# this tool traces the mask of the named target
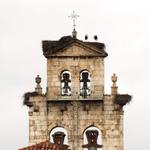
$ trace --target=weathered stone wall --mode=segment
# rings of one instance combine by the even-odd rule
[[[83,134],[86,128],[91,127],[89,126],[97,127],[102,133],[103,150],[123,150],[123,114],[122,110],[115,110],[115,105],[113,102],[113,96],[105,96],[104,101],[79,101],[75,100],[71,102],[61,102],[61,101],[56,103],[52,102],[49,102],[48,109],[49,107],[48,116],[48,130],[50,131],[55,127],[62,127],[66,129],[68,133],[68,137],[69,145],[72,150],[82,150],[83,140]],[[65,103],[65,110],[61,108]]]
[[[82,99],[82,97],[80,95],[80,80],[79,82],[80,76],[80,72],[85,69],[89,71],[91,75],[91,83],[90,81],[91,87],[91,93],[89,97],[87,98],[92,99],[101,99],[103,98],[104,88],[104,63],[102,58],[98,57],[90,57],[78,58],[80,57],[72,58],[68,57],[66,58],[53,58],[48,60],[47,63],[47,77],[48,95],[48,99],[55,99],[53,100],[62,99]],[[72,93],[71,96],[66,96],[68,97],[61,96],[61,78],[60,76],[62,71],[65,71],[63,70],[68,70],[71,74],[71,89]]]
[[[42,96],[37,96],[33,97],[30,97],[30,102],[34,103],[32,107],[29,107],[29,143],[30,145],[38,143],[42,141],[45,141],[47,138],[47,104],[46,97]]]
[[[60,101],[56,102],[54,101],[50,101],[46,102],[44,97],[32,97],[30,101],[34,102],[34,106],[29,110],[29,122],[30,144],[32,144],[40,142],[50,138],[50,132],[56,127],[62,127],[67,130],[68,136],[68,144],[72,150],[83,150],[82,146],[83,144],[83,134],[86,128],[91,126],[96,127],[102,132],[102,138],[103,150],[123,150],[123,112],[121,108],[117,107],[117,110],[113,100],[113,96],[109,95],[104,97],[104,100],[95,100],[91,101],[87,100],[86,101],[82,100],[80,101],[76,100],[72,101]]]
[[[47,92],[45,97],[41,96],[31,97],[29,101],[33,103],[33,107],[29,107],[29,139],[30,145],[49,139],[50,133],[55,127],[62,127],[67,130],[68,136],[68,144],[72,150],[83,150],[82,146],[83,144],[83,134],[86,129],[91,126],[96,127],[102,132],[102,138],[103,150],[123,150],[123,112],[121,106],[114,104],[114,95],[104,95],[104,62],[103,57],[96,56],[95,51],[93,54],[90,50],[86,50],[82,47],[75,45],[74,46],[67,48],[64,53],[60,51],[52,57],[47,60]],[[91,75],[91,86],[90,84],[91,94],[85,99],[80,96],[80,72],[83,70],[88,70]],[[68,70],[71,74],[71,90],[72,92],[71,96],[61,96],[61,71]]]
[[[114,101],[114,96],[110,95],[106,95],[104,99],[104,108],[103,115],[104,119],[103,140],[103,146],[104,144],[103,150],[123,150],[123,111],[121,106],[115,104]]]

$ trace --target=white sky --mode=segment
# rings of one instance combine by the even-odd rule
[[[78,38],[82,40],[85,34],[89,34],[89,40],[93,40],[93,35],[97,34],[99,38],[98,41],[106,44],[109,56],[105,59],[105,89],[106,93],[110,93],[111,80],[110,79],[111,75],[115,72],[118,76],[119,93],[128,93],[134,96],[131,104],[125,107],[125,150],[148,150],[150,146],[150,108],[149,110],[150,102],[149,97],[150,73],[149,69],[150,59],[150,4],[149,0],[66,0],[0,0],[0,92],[0,121],[0,142],[2,150],[16,150],[21,147],[28,145],[28,117],[27,108],[22,106],[22,95],[28,91],[33,91],[35,86],[34,78],[38,73],[42,78],[42,85],[45,91],[46,83],[46,60],[42,54],[41,43],[42,40],[57,40],[62,36],[71,34],[72,30],[72,21],[68,17],[74,9],[80,16],[77,21]]]

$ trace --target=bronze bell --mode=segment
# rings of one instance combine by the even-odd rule
[[[87,130],[86,133],[88,144],[81,146],[84,148],[88,148],[88,150],[97,150],[97,148],[101,148],[103,146],[98,144],[97,143],[99,132],[96,130]]]
[[[59,145],[63,145],[64,143],[64,139],[66,135],[65,136],[64,132],[57,132],[52,135],[54,143]]]
[[[97,145],[98,131],[96,130],[89,130],[85,132],[87,133],[86,134],[89,145],[93,146]]]

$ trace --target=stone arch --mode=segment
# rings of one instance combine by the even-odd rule
[[[71,72],[69,70],[65,69],[61,71],[60,76],[60,80],[61,86],[60,84],[61,90],[61,95],[64,96],[70,96],[71,94]]]
[[[53,136],[54,134],[60,132],[64,133],[65,137],[64,135],[64,144],[68,145],[68,134],[67,129],[62,126],[56,126],[52,128],[49,133],[49,140],[53,143],[54,143]]]
[[[90,72],[89,69],[89,67],[87,70],[87,68],[85,69],[81,69],[80,72],[81,74],[81,72],[86,71]]]
[[[84,69],[80,71],[79,79],[80,81],[80,96],[81,96],[85,97],[90,96],[91,92],[91,84],[90,86],[91,78],[91,74],[89,70],[85,69]]]
[[[98,127],[94,125],[91,125],[87,127],[83,130],[82,134],[83,140],[83,145],[86,147],[85,145],[89,145],[87,144],[89,143],[87,137],[88,139],[87,135],[87,131],[89,131],[93,133],[91,134],[96,133],[97,133],[97,138],[96,142],[97,140],[97,145],[99,145],[99,149],[98,147],[97,150],[101,150],[102,142],[102,130]],[[88,150],[88,148],[83,148],[84,150]]]

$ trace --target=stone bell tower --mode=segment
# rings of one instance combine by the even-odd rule
[[[65,36],[56,41],[42,41],[43,54],[47,60],[47,90],[45,94],[42,93],[42,89],[40,85],[41,79],[38,75],[36,81],[37,85],[34,92],[28,93],[25,94],[25,103],[29,108],[29,141],[30,145],[47,140],[64,146],[68,145],[70,150],[100,150],[98,149],[107,150],[124,150],[123,141],[123,106],[131,100],[131,95],[118,94],[118,88],[116,84],[117,78],[115,74],[112,77],[113,84],[111,88],[111,94],[109,95],[104,93],[104,58],[108,55],[105,50],[105,44],[97,42],[84,41],[77,39],[77,33],[73,32],[73,36]]]

